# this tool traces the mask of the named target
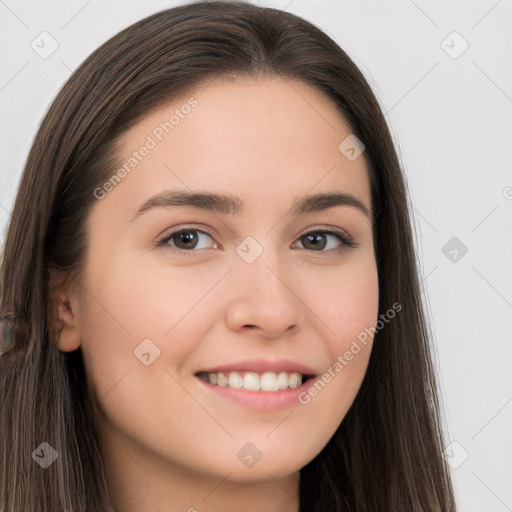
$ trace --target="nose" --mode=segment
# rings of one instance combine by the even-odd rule
[[[236,332],[250,332],[257,336],[269,338],[276,338],[288,335],[298,330],[302,327],[304,316],[304,304],[294,289],[292,273],[282,265],[278,265],[275,259],[266,257],[264,252],[257,260],[250,264],[243,261],[238,261],[231,277],[234,283],[231,288],[226,314],[226,322],[229,328]]]

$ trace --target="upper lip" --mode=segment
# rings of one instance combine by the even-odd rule
[[[226,373],[238,371],[247,372],[251,371],[256,373],[275,372],[275,373],[284,372],[291,373],[296,372],[303,375],[312,376],[316,374],[311,368],[304,364],[290,359],[269,360],[261,359],[253,359],[251,360],[245,360],[218,365],[202,369],[198,373]]]

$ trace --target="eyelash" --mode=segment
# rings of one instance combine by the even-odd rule
[[[163,247],[165,246],[171,250],[179,252],[183,254],[189,254],[196,253],[203,249],[182,249],[169,245],[168,242],[176,236],[182,233],[196,232],[205,234],[213,238],[208,232],[195,228],[180,228],[168,233],[156,243],[157,247]],[[342,244],[342,246],[349,248],[355,248],[356,244],[352,238],[343,232],[330,229],[320,229],[318,230],[314,230],[307,232],[300,236],[297,240],[312,234],[318,234],[331,235],[337,238]],[[335,248],[337,249],[323,250],[304,249],[313,252],[326,252],[326,253],[339,251],[341,247]]]

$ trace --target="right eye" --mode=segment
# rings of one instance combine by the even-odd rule
[[[188,253],[197,252],[196,249],[207,249],[210,247],[198,247],[201,239],[206,237],[213,238],[208,233],[194,228],[182,228],[175,230],[168,233],[156,243],[158,247],[168,247],[174,251],[180,251],[184,253]]]

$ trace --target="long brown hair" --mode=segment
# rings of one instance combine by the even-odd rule
[[[91,54],[64,85],[47,112],[32,145],[20,183],[6,237],[1,269],[0,313],[13,319],[16,330],[15,346],[0,357],[0,508],[3,512],[34,511],[111,511],[95,422],[80,350],[65,354],[55,347],[56,328],[48,295],[50,279],[57,276],[69,283],[80,274],[87,256],[86,218],[95,199],[93,193],[116,169],[116,141],[123,132],[151,111],[215,77],[275,77],[302,81],[326,93],[365,146],[364,156],[368,167],[374,216],[373,229],[379,280],[379,314],[386,312],[397,301],[404,309],[376,335],[368,366],[361,388],[342,423],[322,452],[300,471],[300,511],[448,512],[456,510],[449,472],[443,456],[443,435],[426,317],[423,308],[410,220],[411,214],[404,179],[387,124],[373,92],[356,65],[332,39],[309,22],[287,12],[244,3],[222,2],[198,2],[158,12],[121,31]],[[55,463],[43,471],[30,454],[44,441],[58,453]]]

